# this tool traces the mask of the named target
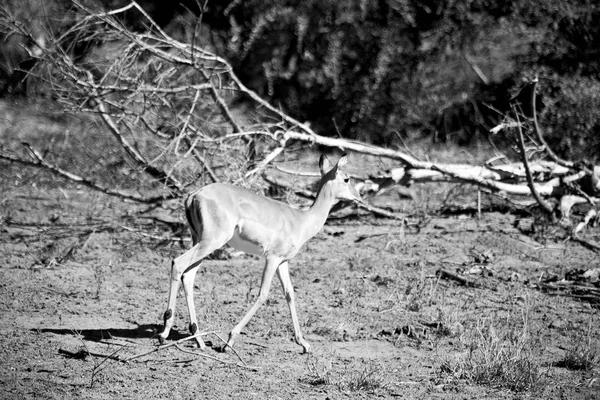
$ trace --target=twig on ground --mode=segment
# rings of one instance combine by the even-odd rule
[[[83,359],[89,356],[104,358],[94,369],[95,373],[108,360],[112,360],[124,363],[132,361],[145,356],[168,348],[175,347],[182,352],[209,359],[228,365],[233,365],[256,371],[261,368],[247,365],[233,348],[230,348],[241,362],[239,363],[225,361],[203,353],[194,352],[181,348],[180,345],[197,337],[212,334],[216,335],[219,339],[224,340],[215,332],[205,332],[189,336],[168,344],[155,347],[151,350],[126,358],[122,358],[116,355],[121,350],[132,345],[132,343],[121,343],[102,341],[107,344],[122,346],[110,354],[105,354],[91,351],[87,348],[74,352],[64,349],[59,349],[59,354],[63,354],[72,358]]]
[[[123,225],[119,225],[119,227],[130,232],[136,233],[144,237],[145,237],[156,240],[163,241],[181,242],[185,242],[190,240],[189,238],[185,238],[173,236],[159,236],[146,233],[140,229],[138,229],[130,227]]]
[[[596,252],[600,253],[600,245],[594,243],[584,239],[577,236],[572,236],[568,238],[571,240],[579,243],[585,247]]]
[[[244,365],[247,365],[236,350],[232,347],[228,346],[227,342],[222,338],[219,334],[215,333],[215,337],[216,335],[224,344],[223,351],[227,348],[231,349],[233,352]]]
[[[88,356],[91,356],[112,359],[121,362],[126,362],[125,360],[117,356],[104,354],[91,351],[87,349],[82,349],[76,352],[72,352],[72,351],[60,348],[58,351],[59,354],[62,354],[72,358],[80,359],[84,359]]]
[[[390,232],[386,232],[384,233],[379,233],[366,235],[362,235],[358,237],[355,241],[355,243],[358,243],[371,238],[383,236],[388,236],[392,234]]]
[[[153,349],[149,351],[132,356],[122,361],[128,362],[165,349],[176,346],[187,341],[194,339],[197,337],[208,335],[212,333],[217,334],[214,332],[204,332],[202,333],[197,333],[193,335],[189,336],[168,344],[158,346]]]
[[[407,218],[404,218],[403,221],[402,228],[406,227],[407,228],[413,228],[415,233],[419,233],[420,229],[424,226],[428,224],[429,221],[421,221],[416,223],[414,222],[408,222]],[[360,235],[354,242],[357,243],[361,242],[367,239],[383,236],[393,236],[395,233],[385,232],[384,233],[380,233]],[[402,235],[406,234],[403,230]]]
[[[102,339],[97,342],[100,343],[109,345],[126,346],[139,346],[143,345],[132,340],[124,339]],[[155,345],[151,345],[149,346],[153,346]]]
[[[573,281],[561,281],[559,282],[539,282],[535,284],[535,287],[550,295],[562,295],[575,298],[595,304],[600,304],[600,288],[590,286],[586,286]]]
[[[102,365],[108,361],[110,358],[110,360],[114,360],[121,361],[117,354],[118,353],[127,347],[128,347],[128,345],[124,345],[115,350],[114,352],[109,355],[105,356],[103,360],[97,365],[95,367],[93,371],[93,375],[97,374],[101,369]]]
[[[383,209],[379,207],[373,206],[363,201],[358,201],[354,203],[358,206],[356,207],[366,210],[375,215],[392,219],[401,220],[405,220],[405,216]]]
[[[245,363],[238,363],[225,361],[209,355],[207,354],[190,351],[182,348],[178,345],[176,345],[176,348],[182,352],[188,354],[190,354],[201,357],[216,361],[226,365],[232,365],[256,371],[260,370],[260,367],[246,365]]]
[[[441,279],[446,279],[453,280],[459,283],[464,286],[469,287],[479,287],[479,284],[476,283],[469,280],[458,275],[442,269],[440,269],[436,271],[436,276],[438,276],[440,280]]]

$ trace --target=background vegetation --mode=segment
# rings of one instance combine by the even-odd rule
[[[570,0],[558,3],[550,0],[532,0],[497,2],[486,0],[425,0],[338,1],[210,0],[205,2],[189,0],[177,2],[144,0],[139,3],[174,38],[201,40],[230,61],[236,73],[246,85],[299,120],[309,122],[315,131],[327,135],[359,139],[381,144],[395,144],[417,138],[429,138],[437,142],[451,142],[463,145],[484,140],[501,140],[489,135],[489,129],[501,120],[509,109],[508,100],[518,95],[526,114],[530,100],[526,84],[536,75],[540,76],[542,94],[538,103],[538,111],[550,144],[565,158],[598,160],[600,146],[599,85],[600,9],[594,0]],[[40,1],[9,1],[8,8],[19,18],[31,24],[49,25],[58,34],[77,19],[69,14],[71,3],[65,0]],[[17,84],[24,77],[18,70],[25,56],[18,53],[16,65],[4,62],[0,72],[0,89],[4,95],[22,90]],[[90,37],[74,37],[71,52],[80,59],[101,46]],[[126,0],[86,0],[88,6],[113,9],[126,4]],[[143,29],[135,12],[130,12],[124,22],[134,29]],[[23,52],[7,46],[18,39],[4,37],[2,54]]]

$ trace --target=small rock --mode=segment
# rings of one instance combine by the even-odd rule
[[[566,323],[564,320],[560,319],[556,319],[550,323],[549,327],[555,329],[561,329],[565,327]]]
[[[590,269],[583,273],[583,278],[588,281],[592,283],[598,282],[598,281],[600,277],[600,268],[595,268],[597,269]]]

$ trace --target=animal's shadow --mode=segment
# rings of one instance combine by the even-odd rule
[[[62,328],[53,328],[31,329],[31,331],[39,333],[53,333],[58,335],[73,336],[80,335],[83,341],[100,342],[106,340],[118,340],[120,339],[133,341],[137,339],[154,339],[157,346],[158,344],[158,334],[163,327],[156,325],[146,325],[139,325],[135,328],[129,329],[117,328],[83,329],[79,330],[75,328],[68,329]],[[190,336],[189,332],[182,332],[172,329],[168,338],[169,341],[176,341]],[[213,343],[209,341],[204,341],[208,348],[213,348]]]
[[[154,325],[147,324],[145,325],[139,325],[135,328],[130,329],[116,328],[82,329],[72,328],[68,329],[60,328],[54,328],[32,329],[33,332],[52,333],[59,335],[66,335],[68,336],[81,335],[83,340],[98,342],[109,339],[127,339],[131,340],[138,339],[156,339],[158,344],[158,337],[161,327]],[[171,330],[168,340],[178,340],[189,336],[189,333],[181,333],[175,330]]]

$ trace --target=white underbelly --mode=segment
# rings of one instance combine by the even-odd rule
[[[239,235],[239,230],[238,232],[237,228],[233,236],[227,244],[236,249],[250,254],[259,255],[264,255],[264,249],[259,245],[250,241],[246,240]]]

